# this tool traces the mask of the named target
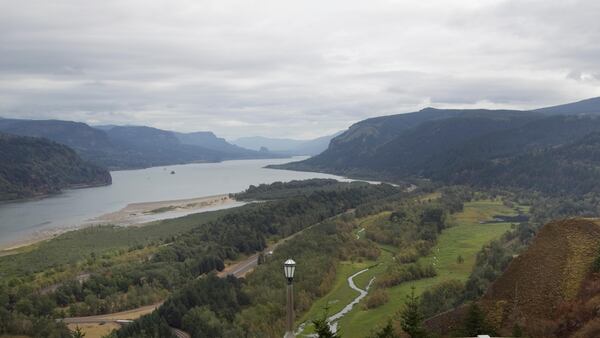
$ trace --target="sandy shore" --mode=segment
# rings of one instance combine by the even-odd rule
[[[38,231],[21,240],[10,243],[4,245],[0,245],[0,256],[5,256],[20,252],[25,247],[53,238],[66,232],[76,230],[94,225],[108,224],[122,226],[140,226],[146,223],[159,220],[181,217],[190,214],[234,207],[245,204],[225,195],[220,195],[187,199],[137,203],[130,204],[120,210],[102,215],[85,222],[79,225]]]
[[[136,225],[156,220],[181,216],[188,214],[199,212],[222,207],[232,204],[236,201],[227,195],[217,195],[205,197],[188,199],[138,203],[129,204],[124,208],[118,211],[106,214],[95,218],[90,221],[91,224],[110,224],[124,226]]]

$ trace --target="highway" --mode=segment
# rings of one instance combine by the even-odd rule
[[[61,320],[67,324],[83,324],[96,323],[117,322],[117,320],[123,321],[124,320],[134,320],[138,318],[143,315],[151,313],[161,305],[162,305],[162,302],[149,305],[130,310],[115,313],[100,315],[80,317],[75,317],[65,318]]]

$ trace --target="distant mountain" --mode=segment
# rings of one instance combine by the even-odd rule
[[[66,146],[41,138],[10,135],[0,132],[0,200],[9,200],[32,197],[46,194],[59,192],[61,189],[88,186],[97,186],[111,184],[111,176],[107,170],[85,162],[71,149]]]
[[[108,125],[95,128],[83,123],[55,120],[34,120],[0,119],[0,131],[17,135],[37,137],[43,137],[68,146],[74,149],[82,158],[95,164],[114,169],[140,168],[163,165],[197,162],[215,162],[232,159],[267,158],[279,157],[279,155],[267,152],[259,152],[241,148],[230,144],[209,132],[204,132],[185,134],[141,126],[118,126]]]
[[[274,167],[299,170],[319,171],[381,179],[396,180],[423,178],[450,183],[480,185],[491,187],[512,187],[529,188],[550,193],[584,193],[595,189],[592,181],[600,179],[600,162],[596,162],[593,157],[583,158],[586,153],[592,155],[600,146],[597,135],[600,131],[600,116],[594,112],[600,111],[600,99],[593,99],[572,104],[531,111],[485,110],[445,110],[428,108],[416,113],[387,116],[361,121],[333,140],[326,151],[307,160]],[[575,154],[581,156],[575,160]]]
[[[232,143],[245,148],[256,150],[260,150],[261,148],[265,148],[272,152],[290,155],[316,155],[327,149],[331,140],[343,132],[338,132],[338,133],[317,138],[310,140],[301,140],[281,138],[271,138],[258,136],[250,137],[244,137],[234,140]]]
[[[105,131],[113,147],[111,152],[104,154],[94,154],[91,159],[109,167],[125,168],[132,167],[136,168],[195,162],[216,162],[227,158],[217,151],[197,146],[186,145],[182,144],[173,132],[142,126],[116,126]]]
[[[182,133],[174,133],[181,143],[190,145],[199,146],[210,149],[241,158],[259,158],[264,157],[264,153],[248,149],[229,143],[223,138],[217,137],[214,133],[207,131],[202,132]]]

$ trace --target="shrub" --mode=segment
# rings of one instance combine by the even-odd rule
[[[413,264],[394,266],[390,267],[386,273],[376,281],[377,287],[392,287],[407,281],[422,279],[436,276],[437,274],[434,267],[430,264],[425,266],[419,263],[413,263]]]
[[[389,301],[389,295],[387,291],[385,289],[377,288],[368,296],[364,305],[366,309],[371,309],[376,308],[382,305],[383,305]]]
[[[464,291],[464,286],[459,280],[449,280],[436,285],[430,289],[426,290],[421,296],[421,307],[426,318],[433,316],[437,314],[453,308],[459,304],[462,298],[462,295]]]

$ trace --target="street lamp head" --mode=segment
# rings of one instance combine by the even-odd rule
[[[290,259],[289,259],[284,262],[284,274],[287,279],[289,283],[291,283],[294,277],[295,270],[295,266],[296,264],[294,260]]]

